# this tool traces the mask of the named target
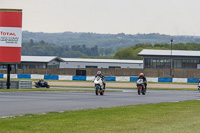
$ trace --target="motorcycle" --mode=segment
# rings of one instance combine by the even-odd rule
[[[198,89],[200,93],[200,85],[198,85]]]
[[[99,95],[100,92],[100,95],[104,95],[104,91],[105,91],[103,82],[101,78],[102,77],[97,76],[94,80],[95,90],[96,95]]]
[[[143,79],[138,79],[136,83],[137,87],[138,94],[139,96],[141,92],[144,96],[146,93],[146,89],[144,84]]]
[[[41,83],[35,82],[34,81],[35,85],[33,85],[37,88],[43,87],[50,88],[50,84],[49,86],[48,83],[43,81],[39,82]]]

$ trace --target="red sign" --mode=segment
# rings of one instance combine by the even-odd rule
[[[21,61],[21,49],[22,31],[22,10],[10,9],[0,9],[0,63],[8,64],[13,63],[20,63]]]

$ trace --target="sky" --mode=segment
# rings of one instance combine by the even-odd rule
[[[53,33],[69,31],[74,32],[85,32],[113,34],[123,33],[128,34],[139,34],[157,33],[171,35],[185,35],[200,36],[200,0],[0,0],[0,8],[19,9],[23,9],[23,26],[22,31],[27,30],[31,32],[40,32]]]

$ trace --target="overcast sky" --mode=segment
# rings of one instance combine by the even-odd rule
[[[156,33],[174,35],[193,35],[200,36],[200,0],[0,0],[0,8],[6,8],[23,9],[23,30],[27,30],[33,32],[63,32],[67,31],[78,32],[109,33],[113,34],[122,33],[128,34],[147,33]]]

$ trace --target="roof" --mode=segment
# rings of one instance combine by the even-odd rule
[[[143,60],[126,60],[112,59],[95,59],[81,58],[60,58],[67,62],[89,62],[104,63],[124,63],[137,64],[135,63],[139,64],[137,63],[142,64],[143,62]]]
[[[21,62],[46,62],[46,63],[51,61],[55,59],[57,59],[61,61],[64,61],[62,59],[56,56],[21,56]]]
[[[185,56],[189,57],[187,56],[192,57],[200,57],[200,51],[183,50],[171,50],[173,51],[169,50],[162,50],[148,49],[144,49],[139,53],[137,54],[140,56],[172,56],[170,55],[175,56]],[[172,55],[171,53],[172,51]]]

